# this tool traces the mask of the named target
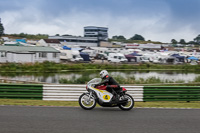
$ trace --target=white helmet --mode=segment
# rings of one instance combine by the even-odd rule
[[[106,70],[102,70],[100,73],[100,76],[102,79],[109,74],[108,73]]]

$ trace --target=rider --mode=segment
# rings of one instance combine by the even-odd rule
[[[95,86],[98,86],[103,85],[107,86],[106,90],[110,92],[115,96],[117,97],[117,94],[121,89],[120,85],[114,80],[115,79],[110,76],[109,75],[107,71],[106,70],[102,70],[100,73],[100,77],[101,77],[103,81]]]

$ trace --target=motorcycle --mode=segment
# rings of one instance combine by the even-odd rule
[[[94,78],[87,83],[86,88],[86,89],[88,92],[82,94],[79,98],[79,105],[84,109],[89,110],[93,109],[96,105],[96,103],[103,107],[118,107],[123,110],[131,110],[134,106],[134,100],[131,95],[125,93],[128,91],[126,89],[122,87],[120,92],[115,95],[106,90],[106,86],[95,86],[101,82],[101,79],[99,78]]]

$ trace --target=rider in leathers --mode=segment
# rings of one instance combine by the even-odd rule
[[[100,77],[101,77],[103,81],[96,86],[104,85],[107,86],[106,90],[112,93],[112,95],[113,93],[116,98],[117,94],[121,89],[120,85],[113,79],[115,78],[113,78],[110,76],[109,76],[107,71],[106,70],[102,70],[100,73]]]

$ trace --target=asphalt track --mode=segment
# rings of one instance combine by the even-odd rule
[[[96,108],[90,111],[84,110],[79,107],[50,107],[16,106],[0,106],[0,133],[200,133],[200,109],[158,109],[136,108],[130,111],[123,111],[117,108]]]

